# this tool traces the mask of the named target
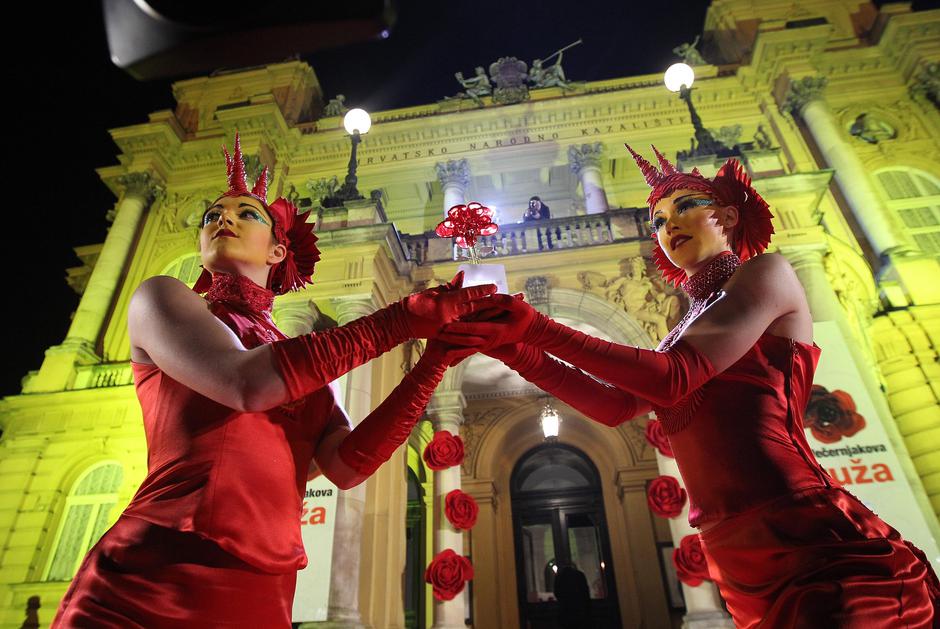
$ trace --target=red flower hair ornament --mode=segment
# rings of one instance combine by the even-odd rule
[[[229,189],[219,198],[246,196],[258,200],[273,219],[273,231],[276,241],[286,247],[287,251],[285,259],[271,268],[268,279],[268,288],[277,295],[300,289],[311,281],[315,265],[321,256],[316,244],[318,239],[307,222],[308,212],[298,215],[298,210],[288,199],[278,198],[269,205],[266,200],[268,181],[268,170],[265,166],[251,190],[248,188],[239,135],[236,131],[232,155],[222,146],[226,162]],[[204,269],[193,288],[196,293],[204,293],[210,288],[212,281],[211,273]]]
[[[708,179],[700,174],[697,168],[688,173],[679,172],[656,148],[652,147],[660,165],[659,170],[625,143],[652,190],[647,200],[651,216],[656,203],[676,190],[689,189],[709,194],[723,206],[735,206],[738,210],[740,219],[731,237],[731,248],[742,262],[763,252],[769,243],[774,230],[769,206],[751,185],[751,180],[739,161],[733,158],[726,161],[713,179]],[[677,287],[688,279],[684,270],[672,264],[659,244],[655,232],[652,236],[655,243],[652,258],[666,280]]]

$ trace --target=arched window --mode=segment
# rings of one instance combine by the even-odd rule
[[[886,200],[888,209],[895,213],[916,247],[926,254],[940,255],[940,182],[929,174],[918,170],[896,168],[877,172],[876,177]]]
[[[189,286],[193,286],[203,270],[201,266],[201,258],[199,252],[182,256],[166,267],[160,274],[177,278]]]
[[[43,579],[47,581],[65,581],[73,577],[86,553],[107,530],[111,510],[117,501],[117,491],[123,481],[123,470],[120,464],[112,462],[99,464],[86,471],[74,484],[66,500],[64,510]]]

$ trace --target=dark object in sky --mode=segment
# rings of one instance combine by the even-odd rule
[[[208,72],[223,68],[237,68],[281,61],[292,56],[363,41],[387,38],[395,18],[394,0],[345,0],[340,3],[278,1],[247,3],[217,0],[182,2],[171,0],[102,0],[105,27],[112,62],[138,80],[178,77]]]

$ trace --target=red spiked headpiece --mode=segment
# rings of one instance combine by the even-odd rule
[[[300,289],[311,280],[315,265],[320,256],[316,243],[318,239],[307,222],[308,213],[298,214],[298,210],[288,199],[278,198],[269,205],[266,200],[268,181],[268,170],[265,166],[251,190],[248,190],[244,163],[242,157],[239,135],[236,131],[232,155],[222,146],[226,162],[229,189],[219,197],[247,196],[258,200],[273,219],[273,231],[276,241],[287,248],[286,258],[270,270],[267,287],[277,295]],[[194,290],[199,293],[207,292],[211,284],[211,275],[205,268],[194,286]]]
[[[742,261],[759,254],[765,250],[774,231],[769,206],[752,186],[750,178],[738,160],[731,158],[718,171],[715,177],[710,180],[701,175],[697,168],[688,173],[679,172],[656,148],[652,147],[660,165],[658,169],[633,150],[629,145],[625,145],[632,155],[651,189],[647,202],[649,206],[651,218],[653,210],[658,202],[676,190],[687,189],[708,193],[723,205],[730,205],[738,208],[739,220],[731,237],[731,247]],[[659,244],[658,238],[654,232],[653,260],[666,280],[677,287],[688,279],[684,270],[672,264]]]

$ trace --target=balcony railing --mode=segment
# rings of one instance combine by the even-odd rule
[[[502,257],[642,240],[650,238],[647,208],[617,208],[604,213],[555,218],[546,220],[503,224],[495,235],[479,238],[479,248],[492,248],[491,256]],[[433,232],[415,235],[401,234],[401,240],[408,258],[418,264],[449,261],[453,259],[453,249],[446,240],[436,237]]]

